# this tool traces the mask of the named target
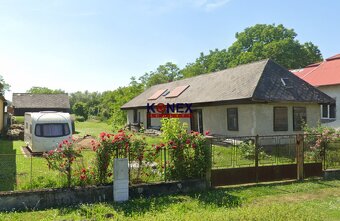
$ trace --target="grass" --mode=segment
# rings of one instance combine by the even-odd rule
[[[93,120],[89,121],[81,122],[76,122],[75,126],[77,135],[82,137],[86,135],[90,135],[96,137],[102,132],[112,132],[112,125],[109,124],[105,122],[95,121],[97,120]]]
[[[144,198],[134,199],[124,203],[100,203],[89,205],[82,205],[70,207],[49,209],[41,211],[0,213],[0,220],[109,220],[188,220],[192,221],[199,220],[340,220],[340,181],[336,180],[332,181],[314,180],[303,182],[298,182],[266,184],[251,186],[225,187],[210,190],[205,192],[150,198]]]

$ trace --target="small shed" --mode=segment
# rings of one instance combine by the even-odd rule
[[[24,116],[25,112],[32,112],[49,111],[53,111],[70,113],[70,103],[69,99],[68,94],[62,93],[64,94],[42,94],[20,93],[13,93],[13,98],[12,102],[13,112],[14,116]]]

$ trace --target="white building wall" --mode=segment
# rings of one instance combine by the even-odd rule
[[[340,129],[340,91],[340,85],[330,85],[326,86],[321,86],[317,88],[331,97],[336,99],[336,106],[337,104],[336,113],[336,118],[334,121],[324,122],[323,125],[330,127],[332,127],[336,129]],[[321,108],[320,111],[321,113]]]

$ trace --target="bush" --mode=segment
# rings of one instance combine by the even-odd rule
[[[75,121],[82,122],[84,122],[86,119],[82,116],[75,116]]]
[[[75,149],[73,143],[68,140],[64,140],[63,142],[59,144],[57,149],[49,151],[49,152],[43,155],[47,161],[49,169],[55,170],[60,172],[65,175],[66,175],[67,181],[67,186],[70,187],[72,182],[72,165],[78,157],[82,157],[80,149]]]
[[[256,147],[253,140],[248,140],[250,141],[245,141],[240,144],[239,145],[238,147],[240,151],[242,156],[246,159],[251,160],[255,160],[255,147]],[[258,147],[258,159],[265,159],[271,157],[265,153],[263,149],[263,147]]]
[[[187,124],[179,122],[179,119],[168,119],[164,118],[162,121],[162,136],[166,146],[168,149],[170,157],[169,162],[167,162],[167,168],[166,175],[168,178],[178,180],[194,178],[203,178],[206,172],[211,166],[211,151],[210,146],[204,136],[197,132],[192,131],[191,133],[187,133]]]

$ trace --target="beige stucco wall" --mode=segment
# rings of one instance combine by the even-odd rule
[[[331,122],[326,123],[322,123],[326,126],[332,127],[336,129],[340,129],[340,107],[339,109],[340,101],[340,85],[331,85],[327,86],[322,86],[317,88],[331,97],[336,99],[336,106],[337,104],[336,112],[336,120]],[[321,113],[321,108],[320,111]]]
[[[232,136],[243,136],[266,135],[280,135],[298,133],[297,131],[293,131],[293,106],[300,107],[306,107],[307,115],[307,124],[310,126],[316,126],[320,119],[320,107],[318,104],[290,103],[278,103],[272,104],[251,104],[229,105],[198,107],[193,109],[202,109],[203,119],[203,131],[209,131],[213,134]],[[288,107],[288,131],[273,131],[273,108],[277,106]],[[234,107],[238,108],[238,115],[239,131],[228,131],[227,126],[227,108],[234,108]],[[146,109],[138,109],[141,113],[141,121],[146,125]],[[128,123],[133,123],[133,110],[128,110]],[[160,119],[151,119],[152,126],[160,126]],[[181,119],[181,121],[187,123],[190,131],[190,119]]]
[[[217,134],[231,136],[265,135],[279,135],[297,133],[299,132],[293,131],[293,106],[300,107],[306,107],[307,115],[307,124],[315,127],[320,119],[320,107],[316,104],[307,104],[297,103],[293,104],[285,103],[278,103],[276,104],[252,104],[230,105],[207,107],[202,108],[203,112],[203,120],[204,130],[210,130],[212,134]],[[273,131],[273,108],[277,106],[288,107],[288,131]],[[237,106],[238,110],[239,131],[228,131],[227,126],[227,108],[232,108]]]
[[[4,114],[3,112],[4,108],[4,104],[3,100],[0,99],[0,133],[2,133],[4,122],[3,123]]]

